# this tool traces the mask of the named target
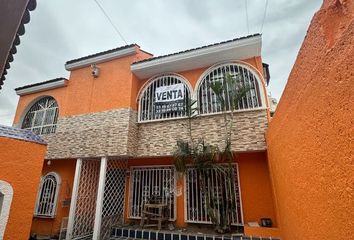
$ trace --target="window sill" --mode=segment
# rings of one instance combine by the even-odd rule
[[[49,219],[53,219],[57,216],[51,216],[39,215],[35,215],[32,217],[37,218]]]

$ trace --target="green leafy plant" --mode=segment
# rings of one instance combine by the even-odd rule
[[[186,173],[188,166],[195,168],[198,176],[198,179],[201,190],[205,195],[205,202],[207,207],[208,215],[213,223],[217,232],[222,233],[231,231],[231,217],[236,208],[234,198],[234,194],[229,194],[225,192],[227,188],[219,188],[224,190],[221,194],[222,198],[217,200],[220,196],[214,196],[205,188],[210,185],[210,169],[215,170],[216,174],[221,176],[225,176],[226,180],[223,184],[229,186],[233,186],[233,173],[234,169],[232,164],[234,160],[233,152],[231,148],[232,144],[232,133],[234,118],[234,113],[243,97],[245,97],[250,89],[242,80],[238,75],[234,76],[226,72],[221,81],[212,81],[209,86],[216,96],[218,104],[222,112],[224,121],[223,125],[224,131],[224,147],[222,151],[216,146],[208,144],[202,139],[194,140],[192,136],[193,124],[193,120],[196,116],[198,110],[195,106],[196,101],[187,100],[186,113],[188,119],[187,124],[189,139],[188,141],[178,140],[176,146],[174,154],[176,171],[182,176]]]

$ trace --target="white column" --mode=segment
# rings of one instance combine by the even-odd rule
[[[82,162],[82,159],[77,159],[76,164],[75,174],[74,179],[73,187],[71,199],[70,209],[68,223],[66,237],[67,240],[71,240],[72,238],[72,234],[74,223],[75,214],[77,201],[78,192],[80,179]]]
[[[100,170],[99,181],[97,194],[95,218],[93,236],[92,240],[99,240],[100,236],[101,225],[102,217],[103,204],[104,196],[105,181],[107,164],[107,157],[102,157],[101,159]]]

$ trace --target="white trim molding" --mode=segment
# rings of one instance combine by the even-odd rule
[[[0,192],[2,200],[0,202],[0,239],[3,239],[4,237],[6,227],[8,220],[9,217],[11,204],[13,196],[13,189],[11,185],[7,182],[0,180]]]
[[[136,63],[131,65],[131,70],[135,75],[141,79],[145,79],[157,74],[164,72],[180,72],[188,70],[210,66],[222,61],[235,60],[242,60],[262,55],[261,54],[261,47],[262,41],[261,34],[232,41],[204,47],[197,49],[172,55]]]
[[[63,87],[66,87],[68,83],[68,80],[66,79],[62,79],[57,81],[45,83],[39,85],[26,88],[22,89],[16,90],[16,94],[20,96],[26,95],[52,89]]]
[[[68,222],[67,229],[66,238],[64,239],[70,240],[72,239],[72,235],[74,224],[75,219],[75,215],[77,200],[79,187],[81,172],[82,163],[82,159],[78,158],[76,162],[75,172],[73,185],[71,201],[70,206]]]
[[[100,169],[98,187],[96,202],[96,209],[94,223],[94,227],[92,239],[94,240],[98,240],[100,239],[100,235],[102,219],[103,204],[104,198],[105,182],[107,167],[107,161],[108,161],[107,157],[102,157],[101,160],[100,165]]]
[[[96,64],[109,61],[115,59],[135,54],[136,52],[136,45],[131,47],[120,50],[95,56],[72,62],[73,63],[66,63],[65,65],[65,69],[69,71],[84,67],[89,66],[92,64]]]

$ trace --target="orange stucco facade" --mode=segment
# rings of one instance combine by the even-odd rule
[[[245,234],[249,236],[280,237],[285,240],[308,239],[354,239],[354,177],[353,155],[354,143],[353,139],[354,99],[354,2],[349,0],[325,0],[321,8],[314,17],[300,51],[275,115],[271,120],[266,135],[267,149],[260,150],[240,151],[235,154],[235,162],[237,163]],[[30,233],[29,227],[19,229],[16,225],[31,226],[31,233],[42,235],[54,235],[58,233],[63,217],[69,216],[69,206],[65,204],[72,196],[76,159],[68,158],[51,160],[50,165],[43,161],[45,146],[0,137],[0,148],[7,151],[0,151],[0,179],[8,182],[14,187],[14,196],[5,239],[25,239]],[[127,108],[138,110],[138,95],[151,79],[140,79],[130,70],[133,62],[153,57],[136,46],[135,54],[112,59],[97,64],[100,70],[100,75],[97,79],[91,75],[91,66],[83,67],[72,70],[66,86],[23,95],[19,99],[14,124],[19,126],[26,111],[35,101],[44,96],[53,96],[59,105],[59,117],[68,117]],[[55,171],[61,178],[61,184],[55,218],[33,218],[33,210],[40,176]],[[110,160],[127,159],[128,168],[135,166],[173,165],[173,157],[163,155],[158,157],[110,156]],[[185,181],[181,177],[177,182],[177,187],[183,191],[176,198],[176,227],[187,227],[185,216]],[[237,61],[248,66],[260,76],[261,87],[266,95],[261,56],[257,56]],[[198,81],[210,66],[175,73],[187,80],[193,89],[197,88]],[[128,215],[130,174],[127,170],[124,197],[124,221],[131,222]],[[271,228],[248,226],[249,222],[258,222],[262,218],[270,218],[273,224]],[[265,125],[268,125],[266,113],[270,121],[267,100],[265,100],[264,113]],[[144,125],[135,120],[136,132]],[[129,131],[131,138],[138,137],[138,133]],[[104,156],[98,155],[87,159],[98,159]],[[14,238],[15,234],[24,238]]]
[[[66,87],[57,88],[27,95],[21,96],[18,103],[16,113],[14,119],[14,125],[18,124],[30,106],[41,97],[46,96],[51,96],[55,98],[58,103],[60,109],[59,114],[60,117],[77,115],[95,112],[100,112],[113,109],[127,108],[131,108],[136,110],[138,105],[137,101],[138,93],[150,79],[138,79],[130,70],[130,65],[135,61],[150,57],[147,53],[139,50],[136,55],[121,58],[98,64],[101,73],[99,79],[94,78],[91,74],[91,69],[89,66],[71,71],[70,77]],[[207,68],[201,68],[177,73],[181,75],[195,88],[198,80]],[[241,62],[248,64],[253,68],[260,73],[263,71],[261,57],[256,57],[244,60]],[[264,81],[262,87],[265,93],[265,85]],[[80,101],[76,101],[79,97]]]
[[[24,239],[28,239],[30,232],[30,227],[33,215],[39,181],[46,149],[46,145],[11,138],[5,137],[0,137],[0,180],[7,182],[13,187],[13,194],[8,221],[5,229],[4,240]]]
[[[254,153],[243,153],[236,156],[235,161],[238,165],[239,173],[243,216],[245,223],[257,221],[262,218],[271,218],[273,222],[273,228],[248,228],[246,229],[250,235],[274,236],[279,237],[279,232],[277,227],[276,216],[273,203],[273,198],[270,179],[265,152],[256,152]],[[60,231],[61,222],[63,217],[68,217],[69,213],[69,207],[62,204],[64,200],[68,200],[71,196],[75,169],[75,160],[53,160],[49,166],[45,160],[43,167],[42,176],[52,171],[58,173],[61,177],[62,183],[61,183],[56,214],[55,218],[38,218],[34,217],[32,223],[31,232],[40,235],[55,235]],[[176,219],[175,223],[177,227],[186,227],[184,201],[184,181],[183,177],[177,180],[177,188],[181,189],[181,195],[176,197]],[[129,168],[133,166],[173,165],[173,158],[160,157],[148,159],[144,158],[140,159],[131,159],[127,162]],[[125,210],[124,214],[126,222],[130,222],[127,211],[129,204],[130,177],[126,176],[125,201]]]
[[[133,62],[152,56],[138,49],[137,54],[121,58],[98,64],[97,65],[101,70],[99,79],[94,78],[91,74],[91,70],[90,66],[77,69],[71,72],[69,82],[66,87],[58,88],[22,96],[19,100],[14,120],[14,124],[18,123],[25,113],[26,108],[39,98],[47,95],[55,98],[59,106],[59,116],[70,116],[122,108],[137,108],[136,95],[131,94],[137,92],[136,88],[139,80],[135,78],[133,80],[133,75],[130,70],[130,66]],[[79,97],[80,101],[76,101]]]
[[[91,113],[103,112],[109,110],[129,108],[135,110],[139,109],[137,99],[140,92],[149,82],[150,78],[140,79],[132,73],[130,66],[135,61],[151,57],[152,56],[137,48],[136,54],[122,57],[97,64],[100,69],[100,77],[94,78],[91,74],[91,67],[84,67],[72,70],[66,86],[21,96],[18,103],[14,124],[20,126],[23,117],[31,105],[42,96],[51,96],[57,101],[59,110],[59,118],[75,116]],[[239,152],[235,157],[235,161],[238,165],[243,218],[245,225],[249,222],[259,222],[261,218],[270,218],[273,223],[273,228],[245,228],[245,232],[250,235],[279,237],[278,222],[275,209],[273,192],[271,184],[266,152],[264,149],[260,151]],[[52,171],[60,176],[62,181],[58,200],[56,216],[52,218],[33,218],[31,233],[39,235],[54,235],[59,232],[62,218],[69,216],[69,207],[63,207],[62,202],[70,198],[73,185],[76,159],[61,159],[59,160],[52,160],[49,166],[46,161],[43,165],[42,175]],[[263,77],[262,59],[259,55],[251,58],[235,61],[251,68],[257,75],[260,81],[260,89],[266,97],[265,81]],[[173,165],[173,158],[164,156],[153,158],[129,158],[127,167],[154,165]],[[188,225],[185,219],[185,212],[184,179],[179,179],[176,185],[182,189],[182,194],[176,198],[177,212],[175,225],[179,227],[184,227]],[[210,66],[176,73],[180,75],[189,82],[194,91],[197,87],[198,82]],[[129,187],[130,177],[126,176],[124,217],[126,222],[131,221],[128,217],[129,195]],[[267,125],[267,113],[269,119],[268,103],[266,98],[263,107],[264,118]]]
[[[354,1],[325,0],[321,8],[314,17],[300,51],[277,109],[275,116],[271,122],[267,133],[268,149],[268,155],[278,214],[279,225],[284,240],[309,239],[317,240],[322,239],[354,239],[354,152],[353,129],[354,107]]]
[[[273,227],[277,227],[275,210],[273,203],[273,198],[269,173],[266,156],[266,152],[256,152],[252,153],[242,153],[235,156],[235,162],[238,164],[239,174],[243,215],[245,223],[257,221],[262,218],[271,218],[273,222]],[[182,193],[181,195],[177,197],[177,210],[176,225],[180,227],[188,226],[185,221],[184,196],[184,181],[183,177],[179,179],[178,178],[177,187],[181,187]],[[173,165],[174,161],[173,158],[155,158],[151,159],[133,159],[128,161],[128,167],[150,165]],[[127,207],[129,203],[129,192],[126,190],[125,203]],[[268,236],[279,236],[279,232],[275,230],[275,234],[271,234]],[[129,213],[125,212],[125,220],[129,222],[128,214]],[[129,189],[129,177],[127,177],[127,189]]]
[[[42,172],[43,176],[50,172],[55,172],[59,175],[61,179],[61,183],[58,198],[58,202],[56,208],[56,214],[54,218],[42,218],[34,217],[32,222],[31,231],[33,233],[52,236],[57,234],[61,228],[62,218],[68,217],[70,208],[70,202],[74,177],[76,160],[68,160],[62,161],[64,160],[51,160],[49,166],[47,161],[44,162]]]

